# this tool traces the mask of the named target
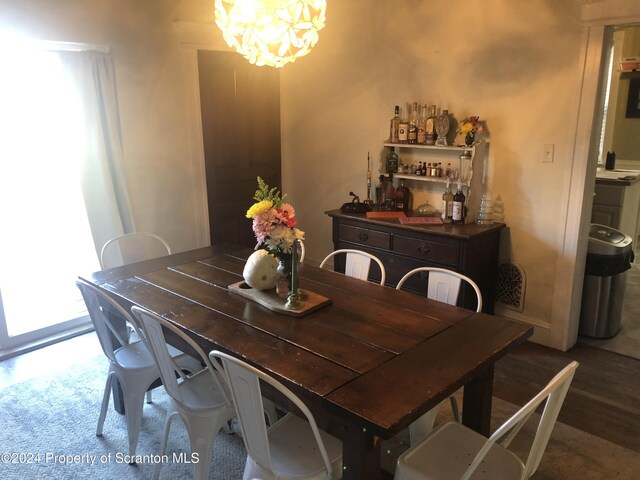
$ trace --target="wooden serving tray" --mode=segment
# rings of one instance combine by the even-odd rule
[[[276,293],[275,289],[265,290],[257,290],[250,287],[243,281],[228,285],[229,292],[249,299],[275,312],[296,317],[301,317],[316,310],[332,303],[330,299],[321,295],[314,293],[304,289],[299,289],[301,296],[301,309],[285,309],[286,299],[280,298]]]

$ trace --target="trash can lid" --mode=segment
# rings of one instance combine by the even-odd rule
[[[598,224],[591,224],[589,234],[588,253],[604,255],[617,255],[625,253],[632,249],[632,238],[624,233],[610,227]]]

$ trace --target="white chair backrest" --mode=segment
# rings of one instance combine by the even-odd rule
[[[273,471],[269,446],[260,385],[260,379],[278,390],[297,406],[305,416],[315,437],[320,452],[323,458],[327,474],[326,478],[332,478],[332,467],[313,415],[306,406],[293,392],[276,380],[244,362],[228,354],[215,350],[209,353],[212,363],[216,359],[221,360],[224,370],[224,376],[228,383],[239,419],[242,433],[249,456],[263,467]]]
[[[380,284],[384,285],[386,278],[386,271],[381,261],[375,256],[367,252],[353,249],[339,249],[327,255],[320,265],[320,269],[333,257],[339,254],[346,254],[345,271],[346,275],[366,281],[368,277],[371,263],[372,260],[378,264],[381,272],[381,277]]]
[[[90,317],[93,324],[101,346],[106,356],[114,363],[118,363],[114,352],[120,348],[128,344],[128,340],[122,336],[124,330],[120,332],[115,327],[109,318],[109,314],[118,314],[122,317],[124,321],[131,323],[135,330],[135,325],[132,321],[131,317],[128,312],[110,297],[94,286],[80,280],[75,282],[80,290],[84,300]]]
[[[540,404],[546,400],[545,406],[539,422],[536,434],[530,448],[522,478],[526,479],[534,474],[542,457],[573,377],[578,366],[578,362],[574,361],[568,365],[549,382],[546,387],[494,432],[470,464],[460,480],[468,480],[494,444],[498,443],[506,448],[532,415]]]
[[[148,349],[152,354],[160,370],[162,381],[167,392],[175,401],[185,404],[180,391],[178,378],[183,380],[187,377],[176,364],[169,352],[163,330],[163,326],[177,335],[199,354],[201,360],[210,371],[216,388],[220,391],[227,403],[231,405],[230,398],[215,372],[219,372],[217,367],[210,362],[209,358],[199,346],[186,334],[171,323],[155,314],[134,305],[132,312],[137,322],[143,340]]]
[[[482,295],[478,286],[473,280],[466,276],[457,272],[437,267],[419,267],[406,273],[398,283],[396,288],[399,290],[410,277],[421,272],[428,272],[427,298],[456,306],[462,281],[467,282],[474,289],[477,299],[477,305],[476,312],[482,311]]]
[[[100,262],[103,269],[111,268],[171,254],[171,249],[167,242],[157,235],[145,232],[136,232],[115,237],[106,242],[101,249],[100,258]]]

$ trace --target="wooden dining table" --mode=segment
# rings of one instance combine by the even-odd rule
[[[206,352],[217,349],[238,357],[273,376],[299,395],[315,415],[319,425],[343,440],[343,479],[377,480],[385,475],[381,470],[381,441],[395,436],[423,414],[464,386],[462,422],[486,436],[489,432],[495,362],[532,335],[532,327],[498,316],[474,312],[306,264],[300,265],[299,288],[329,298],[329,304],[300,317],[279,313],[230,291],[229,286],[241,281],[243,268],[251,250],[230,245],[216,245],[80,276],[84,280],[102,289],[127,308],[137,304],[174,323],[190,335]]]

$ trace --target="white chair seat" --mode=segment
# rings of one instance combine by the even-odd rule
[[[139,341],[133,344],[124,346],[125,347],[120,348],[114,352],[117,361],[122,365],[129,369],[139,369],[150,368],[154,369],[157,379],[159,376],[155,362],[155,361],[143,343]]]
[[[204,370],[182,381],[178,386],[184,405],[194,412],[220,408],[227,403],[224,397],[212,380],[211,374],[208,370]]]
[[[317,448],[316,441],[312,430],[306,421],[292,414],[288,414],[267,430],[273,470],[280,478],[296,478],[300,477],[326,479],[326,471],[323,459]],[[342,444],[339,440],[325,432],[319,431],[335,474],[341,475],[342,467]],[[245,478],[252,478],[264,473],[256,463],[251,461],[252,465],[245,468]],[[295,456],[290,455],[293,450],[297,452]]]
[[[396,471],[396,479],[411,480],[459,480],[468,467],[469,463],[486,443],[487,438],[457,422],[449,422],[440,425],[417,447],[404,453],[399,460]],[[494,444],[481,465],[470,478],[474,480],[478,479],[497,480],[511,480],[521,478],[524,468],[524,464],[515,454],[498,444]],[[461,462],[461,459],[469,459]]]
[[[488,438],[456,422],[449,422],[439,426],[417,444],[413,445],[398,458],[394,480],[524,480],[530,478],[537,469],[544,452],[578,364],[574,360],[552,379],[538,394],[506,421]],[[518,457],[507,449],[514,438],[532,417],[536,410],[544,402],[544,408],[539,420],[525,464]]]

